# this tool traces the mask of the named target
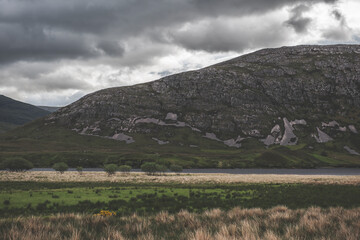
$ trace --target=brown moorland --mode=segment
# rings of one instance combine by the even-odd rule
[[[139,216],[135,214],[125,217],[119,217],[115,216],[105,217],[89,215],[63,214],[47,217],[38,217],[7,219],[0,220],[0,239],[46,240],[51,239],[127,239],[184,239],[209,240],[213,239],[220,240],[244,239],[248,240],[265,239],[269,240],[286,239],[340,239],[355,240],[360,239],[360,208],[346,209],[340,207],[325,209],[312,207],[305,209],[291,210],[283,206],[280,206],[265,210],[257,208],[249,209],[234,208],[228,211],[223,211],[219,209],[212,209],[199,214],[193,213],[183,210],[175,214],[163,212],[150,216]]]

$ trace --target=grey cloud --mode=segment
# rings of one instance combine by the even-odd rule
[[[332,12],[332,14],[336,20],[338,20],[341,26],[346,27],[347,27],[347,25],[345,17],[339,10],[335,9]]]
[[[123,43],[132,37],[140,37],[149,34],[157,28],[161,33],[167,29],[176,28],[188,22],[192,22],[207,18],[212,19],[222,16],[243,16],[268,12],[286,6],[291,6],[298,3],[323,2],[333,3],[337,0],[296,0],[292,1],[284,0],[227,0],[223,1],[213,0],[160,0],[156,1],[138,0],[121,1],[117,0],[98,1],[84,0],[63,1],[43,0],[34,0],[30,1],[18,0],[7,1],[0,0],[0,62],[4,63],[22,60],[33,61],[38,61],[74,58],[96,58],[103,55],[114,56],[120,56],[124,54]],[[301,21],[297,24],[307,24]]]
[[[266,24],[260,27],[258,26],[255,28],[246,22],[241,22],[237,25],[221,22],[223,21],[213,21],[205,24],[193,27],[184,31],[179,31],[172,33],[172,41],[180,45],[185,48],[193,50],[201,50],[211,52],[242,51],[247,49],[281,45],[286,39],[282,30],[276,23]]]
[[[10,62],[20,60],[38,60],[36,59],[48,60],[66,58],[88,57],[92,57],[96,55],[96,52],[87,39],[73,34],[74,33],[58,32],[38,26],[28,26],[16,24],[0,24],[0,62]]]
[[[323,34],[322,35],[324,38],[337,41],[346,40],[346,41],[351,40],[351,29],[348,25],[345,17],[339,10],[335,9],[332,12],[332,16],[337,20],[339,25],[337,27],[333,27],[325,30]]]
[[[106,54],[110,56],[120,56],[124,54],[124,48],[118,43],[114,41],[106,40],[99,42],[97,46],[97,47],[103,51]]]
[[[0,67],[0,87],[15,88],[21,91],[25,91],[29,93],[33,93],[45,91],[48,92],[53,92],[62,90],[75,89],[79,89],[86,90],[91,89],[92,86],[84,79],[80,79],[76,77],[71,73],[67,71],[58,71],[59,65],[51,62],[49,63],[39,63],[19,62]]]
[[[295,32],[299,33],[303,33],[307,31],[307,28],[310,23],[311,23],[312,19],[307,17],[303,17],[303,13],[309,11],[310,9],[310,7],[306,5],[302,4],[300,4],[292,9],[291,12],[291,17],[285,23],[285,24],[294,28]]]
[[[335,9],[332,13],[335,18],[340,21],[344,21],[344,17],[340,12],[340,11]]]

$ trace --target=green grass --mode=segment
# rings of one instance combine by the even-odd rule
[[[359,140],[357,135],[353,134],[334,142],[325,144],[307,143],[302,142],[295,146],[272,146],[268,149],[257,139],[245,139],[239,149],[226,146],[222,143],[204,138],[201,133],[194,132],[187,128],[177,128],[169,127],[158,129],[156,133],[150,134],[130,134],[137,142],[130,144],[100,137],[85,136],[64,128],[52,125],[45,125],[41,119],[23,127],[9,132],[0,136],[0,162],[11,156],[20,156],[32,162],[35,167],[50,167],[57,162],[65,162],[71,167],[81,166],[86,167],[101,167],[105,164],[112,163],[120,165],[127,164],[137,169],[145,162],[161,162],[166,165],[176,164],[188,168],[270,168],[274,167],[281,168],[345,167],[360,167],[360,160],[359,156],[351,156],[342,147],[347,145],[356,150],[356,146],[345,141],[347,137],[355,143]],[[172,143],[164,145],[158,145],[156,141],[152,140],[152,136]],[[323,151],[327,152],[327,157],[320,157]],[[199,146],[195,148],[190,147],[190,143]]]
[[[141,214],[155,213],[164,210],[175,213],[181,209],[198,212],[213,208],[219,208],[227,210],[237,206],[248,208],[254,207],[269,208],[279,205],[285,205],[291,208],[301,208],[313,206],[325,207],[340,206],[347,208],[354,207],[360,207],[360,190],[359,186],[341,185],[290,184],[189,184],[126,184],[105,182],[91,183],[82,182],[78,183],[67,183],[1,182],[0,203],[0,216],[10,216],[36,214],[34,215],[52,214],[66,212],[76,212],[93,213],[103,210],[111,210],[122,214],[134,212]]]

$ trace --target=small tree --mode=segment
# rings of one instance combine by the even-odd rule
[[[83,167],[79,166],[76,168],[76,169],[79,174],[82,175],[83,171]]]
[[[117,165],[115,164],[108,164],[104,165],[104,170],[109,176],[115,174],[118,169]]]
[[[170,170],[173,172],[178,173],[178,174],[183,171],[183,170],[182,166],[173,164],[173,165],[170,166]]]
[[[152,162],[148,162],[141,165],[141,170],[147,174],[150,175],[154,175],[157,170],[157,164]]]
[[[156,164],[156,168],[157,172],[159,172],[163,174],[169,169],[164,165],[158,164]]]
[[[68,165],[66,163],[62,162],[57,162],[59,163],[56,163],[51,167],[62,174],[67,170],[68,170]]]
[[[123,173],[127,173],[131,171],[132,167],[128,165],[123,165],[119,166],[119,171]]]
[[[20,172],[28,170],[33,168],[33,164],[29,161],[21,157],[10,157],[12,158],[7,158],[6,160],[2,162],[1,167],[2,169],[6,169],[10,171]]]

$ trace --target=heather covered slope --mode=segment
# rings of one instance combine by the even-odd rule
[[[38,118],[40,118],[49,114],[49,112],[45,110],[39,108],[32,105],[17,101],[2,95],[0,95],[0,133],[24,124],[32,121]]]
[[[162,161],[168,163],[177,163],[187,167],[320,167],[331,166],[335,167],[360,165],[360,45],[336,45],[334,46],[301,46],[262,50],[202,69],[169,76],[156,81],[132,86],[106,89],[88,95],[76,102],[57,111],[44,119],[7,134],[0,143],[1,150],[5,155],[18,154],[28,151],[47,151],[49,162],[78,158],[96,158],[99,166],[105,162],[132,162],[134,167],[145,161]]]

